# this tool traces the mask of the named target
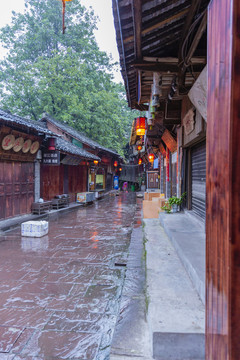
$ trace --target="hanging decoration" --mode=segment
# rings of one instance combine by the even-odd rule
[[[50,151],[54,151],[56,146],[56,139],[54,138],[49,138],[48,143],[48,150]]]
[[[138,151],[142,150],[142,146],[140,145],[138,145],[137,148]]]
[[[138,165],[141,165],[142,164],[142,160],[141,157],[138,161]]]
[[[73,1],[71,0],[62,0],[62,25],[63,35],[65,32],[66,27],[65,24],[65,5],[66,5],[65,3],[69,1]]]
[[[98,165],[98,160],[95,160],[93,161],[95,165]]]
[[[141,136],[145,135],[146,127],[146,118],[144,117],[139,117],[135,119],[135,126],[136,134],[137,136]]]
[[[22,148],[24,143],[24,138],[22,137],[18,137],[15,141],[13,148],[14,153],[15,152],[19,152]]]
[[[118,162],[116,161],[114,161],[114,167],[117,167],[118,166]]]
[[[9,150],[13,147],[15,142],[15,138],[14,135],[8,134],[10,135],[5,136],[2,141],[2,146],[3,150]]]

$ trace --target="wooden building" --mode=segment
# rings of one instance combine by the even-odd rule
[[[178,194],[186,190],[188,196],[186,206],[195,215],[206,221],[206,360],[238,360],[240,352],[239,332],[240,316],[240,250],[240,152],[238,148],[238,140],[240,133],[239,89],[240,85],[239,76],[240,41],[239,32],[240,4],[239,0],[187,0],[179,1],[113,0],[113,9],[120,60],[129,106],[147,112],[148,122],[148,144],[161,159],[161,186],[170,194],[167,184],[170,178],[172,152],[163,136],[166,130],[177,143],[177,154],[176,171]]]
[[[45,200],[51,200],[57,195],[68,194],[70,198],[70,202],[75,202],[77,197],[77,193],[88,191],[88,173],[90,165],[94,161],[100,161],[100,158],[73,144],[59,137],[56,137],[53,142],[51,137],[46,140],[46,146],[42,153],[41,172],[41,189],[40,193],[42,198]]]
[[[39,150],[44,140],[45,136],[53,136],[49,130],[45,129],[36,122],[20,117],[4,111],[0,109],[0,220],[32,212],[31,211],[31,205],[35,198],[35,161]]]
[[[113,183],[113,176],[115,171],[114,166],[114,161],[116,160],[120,163],[121,156],[114,151],[104,147],[68,125],[57,120],[48,114],[44,114],[41,120],[41,124],[45,124],[46,128],[61,137],[61,143],[62,145],[64,140],[66,146],[72,149],[78,150],[79,153],[82,153],[82,158],[87,160],[79,166],[85,166],[82,173],[81,173],[83,177],[81,182],[83,191],[108,190],[112,189]],[[67,169],[64,176],[63,174],[60,178],[68,178]],[[61,164],[65,164],[65,170],[68,167],[65,159]],[[67,188],[67,182],[71,184],[71,180],[65,180],[65,185]],[[60,140],[56,143],[60,146]],[[72,191],[72,199],[74,195]],[[75,177],[72,174],[72,179]],[[63,185],[60,185],[62,189]],[[88,165],[86,169],[86,164]]]

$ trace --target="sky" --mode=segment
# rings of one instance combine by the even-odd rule
[[[119,62],[119,57],[116,42],[115,31],[113,22],[112,9],[112,0],[81,0],[81,3],[87,8],[91,6],[96,14],[100,20],[98,24],[98,29],[95,34],[98,43],[101,50],[106,51],[110,55],[111,53],[113,60]],[[2,27],[11,21],[11,14],[13,10],[17,12],[24,12],[24,0],[10,0],[4,1],[2,0],[0,12],[0,28]],[[119,82],[123,80],[122,79],[120,69],[114,73],[115,81]],[[0,48],[1,56],[4,54],[4,50]],[[79,0],[72,0],[77,1]]]

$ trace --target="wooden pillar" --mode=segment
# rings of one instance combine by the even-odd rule
[[[240,360],[240,342],[239,338],[240,330],[240,0],[212,0],[209,6],[208,17],[208,104],[207,127],[207,207],[206,230],[207,251],[206,296],[206,360]]]

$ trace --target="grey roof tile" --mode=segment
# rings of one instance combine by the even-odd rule
[[[75,145],[65,140],[60,138],[56,138],[56,149],[63,152],[74,155],[79,156],[85,159],[92,160],[96,160],[100,161],[101,159],[97,156]]]
[[[40,123],[33,120],[28,119],[21,117],[17,115],[14,115],[9,112],[3,111],[5,110],[0,109],[0,121],[3,120],[5,124],[11,125],[9,124],[19,126],[22,128],[23,128],[37,132],[41,134],[53,135],[53,133],[49,130],[44,127]]]
[[[42,119],[40,120],[42,121],[47,120],[63,130],[65,132],[72,136],[83,143],[88,145],[94,149],[98,149],[112,154],[119,157],[121,156],[116,152],[108,148],[104,147],[95,141],[89,138],[85,135],[74,129],[72,127],[57,120],[48,114],[44,114]]]

